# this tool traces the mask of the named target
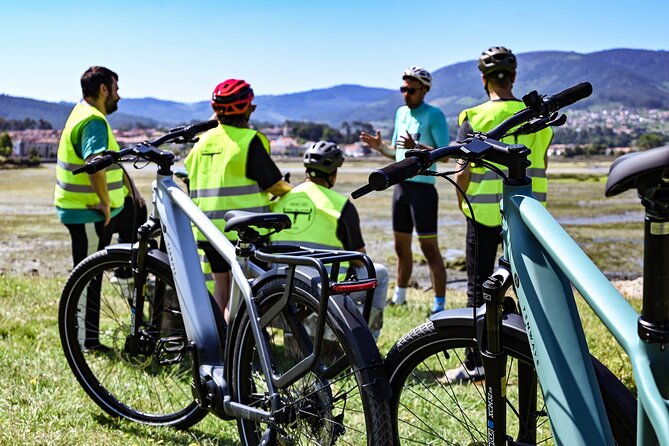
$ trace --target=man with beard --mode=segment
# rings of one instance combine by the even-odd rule
[[[426,175],[417,175],[396,185],[394,190],[392,210],[395,250],[398,257],[397,268],[397,283],[390,305],[404,305],[413,265],[413,257],[411,248],[413,231],[415,227],[421,249],[427,261],[430,270],[434,301],[430,314],[444,309],[445,301],[446,271],[439,247],[437,230],[438,196],[435,184],[435,177]],[[398,161],[403,160],[407,149],[448,146],[449,140],[447,123],[441,110],[424,102],[424,98],[432,85],[432,76],[424,68],[413,66],[404,71],[402,76],[403,84],[400,88],[405,104],[397,110],[393,135],[390,148],[384,144],[379,131],[374,136],[364,132],[360,135],[360,140],[387,157]]]
[[[94,174],[73,174],[74,170],[82,166],[106,150],[119,151],[119,146],[105,117],[117,110],[120,98],[118,94],[118,75],[107,68],[95,66],[85,71],[81,78],[83,100],[75,105],[64,127],[60,141],[57,156],[55,196],[54,202],[59,219],[67,228],[71,236],[73,265],[75,266],[92,253],[103,248],[110,243],[116,217],[123,208],[125,195],[123,170],[116,165]]]

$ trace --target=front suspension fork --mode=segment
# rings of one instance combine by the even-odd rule
[[[506,293],[512,285],[512,275],[509,264],[504,258],[500,258],[499,265],[495,272],[482,284],[483,298],[486,305],[484,337],[478,341],[485,373],[485,387],[487,426],[487,445],[504,446],[512,442],[506,431],[507,423],[507,400],[506,396],[507,366],[508,355],[503,347],[502,321],[505,313]],[[532,366],[518,362],[518,379],[519,405],[518,409],[519,423],[518,442],[532,444],[536,439],[536,402],[537,386],[536,375]]]
[[[153,218],[149,218],[149,220],[138,228],[138,241],[133,245],[131,255],[132,275],[133,279],[132,298],[130,303],[131,311],[130,332],[126,339],[124,351],[131,356],[135,356],[141,353],[147,353],[140,350],[142,345],[141,340],[142,333],[140,329],[143,325],[143,312],[147,279],[147,275],[146,261],[151,239],[159,228],[159,222]],[[159,290],[155,290],[155,296],[157,297],[153,303],[153,310],[151,313],[153,318],[159,318],[162,313],[162,308],[164,304],[161,297],[165,294]],[[160,320],[150,320],[151,324],[159,327]],[[161,281],[155,285],[165,287],[165,284]]]

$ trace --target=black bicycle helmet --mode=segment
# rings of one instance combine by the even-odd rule
[[[310,171],[317,171],[314,173],[321,173],[329,175],[335,172],[344,162],[344,156],[342,151],[334,142],[318,141],[310,146],[304,153],[304,166]]]
[[[494,46],[483,52],[480,57],[478,63],[478,68],[485,76],[497,72],[501,72],[516,73],[517,63],[516,57],[511,50],[501,46]]]

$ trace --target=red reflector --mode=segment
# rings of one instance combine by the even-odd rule
[[[359,281],[351,282],[346,282],[336,283],[331,286],[331,294],[338,294],[354,292],[359,291],[364,291],[376,288],[377,284],[377,279],[367,279]]]

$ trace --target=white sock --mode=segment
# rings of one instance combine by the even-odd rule
[[[393,294],[392,302],[395,304],[399,305],[404,304],[406,299],[407,287],[395,287],[394,296]]]

